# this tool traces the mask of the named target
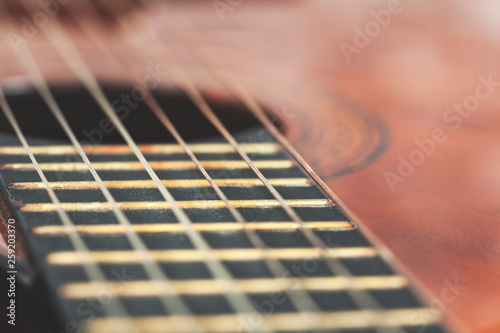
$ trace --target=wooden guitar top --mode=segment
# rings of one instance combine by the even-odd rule
[[[215,15],[206,15],[212,8],[193,5],[189,13],[200,29],[234,70],[245,77],[263,99],[276,99],[280,93],[284,101],[277,106],[290,124],[288,135],[295,146],[334,191],[361,220],[431,292],[433,307],[448,309],[470,332],[491,333],[500,331],[500,290],[497,285],[500,274],[500,114],[498,110],[500,103],[500,45],[496,32],[499,28],[498,5],[488,1],[443,1],[439,2],[381,1],[344,2],[336,1],[309,1],[305,2],[246,2],[225,13],[222,21]],[[356,129],[353,109],[377,118],[384,124],[380,129],[371,119],[371,132],[361,125]],[[320,91],[341,108],[350,108],[351,112],[341,112],[336,117],[326,101],[314,97],[310,90]],[[372,12],[387,11],[392,8],[394,12],[386,26],[378,25]],[[350,153],[356,157],[350,163],[360,168],[342,173],[339,167]],[[374,37],[361,38],[358,29],[367,29]],[[384,142],[374,147],[369,144],[370,140]],[[455,104],[461,104],[463,111],[454,109]],[[300,108],[292,105],[300,99]],[[338,128],[344,128],[340,137]]]

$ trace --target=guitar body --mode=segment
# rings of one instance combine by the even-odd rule
[[[500,44],[495,36],[498,26],[488,2],[447,1],[438,3],[370,1],[352,3],[327,1],[206,1],[188,1],[177,5],[228,67],[281,128],[285,136],[334,193],[364,231],[393,254],[402,270],[414,278],[418,289],[431,306],[443,313],[452,330],[477,333],[494,333],[500,331],[500,204],[500,152],[498,144],[500,140],[500,69],[498,63]],[[233,97],[212,78],[207,64],[185,50],[184,44],[193,46],[194,40],[186,40],[166,30],[163,39],[203,93],[213,101],[228,101]],[[70,85],[79,81],[43,35],[43,26],[27,41],[48,81],[56,86]],[[65,27],[98,79],[114,87],[121,78],[88,36],[62,15]],[[170,89],[170,82],[154,61],[142,59],[141,51],[130,49],[113,37],[116,27],[111,24],[100,36],[113,55],[141,68],[143,75],[158,73],[163,88]],[[26,74],[8,42],[0,46],[0,79],[14,91],[27,83]],[[0,30],[19,33],[24,29],[21,17],[30,17],[25,10],[9,2],[15,25],[0,18]],[[132,17],[136,9],[122,4],[115,16]],[[165,12],[158,10],[156,15],[148,11],[152,21],[159,25]],[[374,18],[382,12],[391,14],[382,25]],[[95,19],[82,10],[82,19]],[[27,314],[20,313],[19,322]]]

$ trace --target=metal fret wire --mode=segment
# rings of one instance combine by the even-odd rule
[[[267,119],[264,123],[268,128],[275,128],[270,132],[275,135],[278,131],[267,118],[261,108],[240,82],[231,72],[212,48],[203,38],[200,34],[183,15],[182,11],[175,9],[176,4],[162,3],[169,11],[163,10],[166,15],[175,16],[182,21],[183,27],[176,26],[173,30],[183,42],[191,39],[191,43],[182,43],[192,48],[195,44],[194,50],[189,50],[195,54],[194,58],[209,65],[202,66],[224,87],[231,92],[260,120]],[[322,249],[324,254],[328,250],[326,244],[311,230],[305,228],[302,219],[267,180],[241,148],[229,132],[219,120],[196,87],[192,82],[186,82],[186,93],[191,96],[200,109],[248,164],[272,194],[281,204],[291,219],[299,224],[299,229],[309,242],[314,246]],[[351,273],[348,269],[340,260],[323,255],[325,262],[332,273],[338,276],[345,277],[343,281],[347,290],[355,302],[362,308],[368,308],[377,312],[372,320],[378,332],[400,332],[400,328],[396,325],[392,327],[380,327],[378,317],[383,316],[387,322],[392,323],[384,314],[382,306],[365,290],[354,288],[355,282]],[[154,36],[158,41],[158,45],[162,47],[162,55],[170,53],[156,31]],[[214,70],[211,65],[216,62],[221,71]],[[173,65],[181,72],[183,68],[174,61]],[[148,4],[144,4],[144,0],[138,0],[146,9]],[[149,21],[143,20],[144,25],[151,23]],[[281,141],[287,141],[281,135]],[[299,153],[294,151],[294,157]],[[169,20],[164,20],[169,24]]]
[[[174,214],[181,224],[185,226],[187,235],[198,250],[202,251],[206,263],[209,269],[223,288],[226,297],[236,312],[241,314],[253,312],[255,310],[246,294],[241,291],[239,287],[233,280],[229,272],[212,252],[212,250],[199,231],[194,228],[191,221],[184,211],[177,205],[175,200],[168,190],[163,186],[160,180],[143,155],[121,121],[116,115],[114,110],[101,89],[93,74],[90,70],[81,56],[78,49],[66,34],[58,21],[50,23],[58,27],[57,29],[50,25],[45,28],[43,32],[92,95],[105,113],[111,120],[115,126],[146,170],[157,186],[164,199],[169,203]],[[261,332],[272,332],[266,320],[256,331]],[[171,311],[178,312],[178,310],[172,307]]]
[[[273,257],[267,246],[255,230],[248,228],[247,222],[238,210],[234,207],[221,189],[214,181],[188,146],[153,95],[150,92],[146,97],[145,101],[154,113],[192,160],[215,191],[222,201],[224,201],[231,214],[240,225],[254,247],[263,249],[266,256],[264,260],[272,275],[277,278],[286,278],[278,280],[285,286],[290,286],[291,277],[290,273],[280,261]],[[316,324],[322,320],[322,316],[312,316],[312,313],[318,313],[322,311],[309,293],[302,289],[291,290],[289,288],[284,288],[289,298],[305,321],[309,323],[311,327],[320,326]],[[100,48],[105,48],[102,51],[112,57],[111,53],[107,50],[97,37],[93,36],[91,31],[93,26],[84,20],[79,20],[80,25]],[[120,71],[133,82],[139,79],[137,76],[133,78],[124,68],[136,68],[130,63],[120,65]],[[119,23],[124,30],[128,27],[123,21],[117,19]],[[94,15],[98,17],[95,7],[91,9]],[[113,58],[113,63],[117,64],[119,60]],[[300,278],[296,281],[300,284]],[[72,16],[77,19],[77,15]]]
[[[39,176],[44,184],[50,198],[57,208],[57,212],[63,224],[69,231],[68,235],[72,244],[77,251],[83,263],[82,265],[86,274],[91,281],[105,281],[107,280],[104,274],[90,254],[90,252],[82,238],[77,231],[73,223],[67,213],[63,209],[59,200],[53,189],[50,185],[45,175],[38,165],[38,163],[24,135],[21,130],[15,117],[5,97],[2,87],[0,85],[0,106],[16,134],[22,145],[25,149]],[[127,311],[118,299],[112,299],[110,304],[105,307],[106,313],[110,316],[115,316],[128,318]],[[134,325],[131,321],[129,324],[125,324],[116,323],[112,330],[118,333],[122,333],[125,328],[132,327],[134,332],[138,332],[134,329]],[[98,294],[100,291],[96,284],[93,286]]]

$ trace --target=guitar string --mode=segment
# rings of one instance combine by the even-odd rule
[[[153,95],[150,93],[145,96],[145,101],[154,113],[176,140],[191,159],[197,166],[205,178],[211,185],[221,199],[225,203],[231,214],[240,225],[254,247],[263,249],[265,256],[264,262],[274,277],[279,278],[284,278],[289,281],[279,280],[285,287],[285,292],[293,304],[297,309],[299,314],[304,317],[305,321],[310,323],[312,327],[322,325],[317,323],[322,320],[322,317],[312,315],[311,313],[318,313],[322,311],[308,292],[303,289],[298,289],[294,290],[290,289],[291,274],[280,261],[273,257],[267,246],[255,230],[248,228],[247,222],[240,212],[233,206],[227,197],[205,169],[186,143]],[[79,20],[82,27],[87,30],[87,35],[92,35],[91,29],[94,26],[87,21]],[[120,70],[124,76],[131,78],[124,69],[126,68],[135,68],[132,63],[122,64]],[[124,22],[117,19],[123,30],[128,27]],[[104,45],[101,41],[96,41],[98,46],[103,47]],[[94,7],[92,11],[97,18],[97,11]],[[111,57],[113,57],[107,49],[104,51]],[[119,59],[114,59],[114,63],[118,63]],[[93,40],[99,40],[94,36]],[[296,282],[301,283],[299,278]]]
[[[146,272],[151,278],[153,285],[159,290],[160,294],[168,294],[168,296],[161,296],[159,299],[166,311],[175,312],[185,315],[189,318],[187,322],[174,318],[174,324],[178,327],[181,332],[202,332],[198,324],[193,320],[192,314],[187,306],[175,292],[167,277],[156,262],[141,239],[135,232],[129,220],[123,212],[118,206],[114,198],[106,187],[87,156],[63,114],[50,89],[40,69],[27,48],[24,52],[18,55],[18,60],[30,76],[37,90],[68,137],[93,176],[106,199],[110,204],[115,215],[120,224],[124,227],[125,234],[133,249],[140,254],[142,264]],[[129,317],[125,311],[125,317]],[[105,277],[101,280],[106,281]]]
[[[111,120],[115,127],[120,133],[155,183],[160,192],[164,198],[169,204],[172,211],[179,221],[186,229],[187,235],[198,250],[203,254],[205,263],[225,292],[225,296],[235,311],[240,314],[251,313],[255,311],[254,307],[246,295],[241,290],[231,277],[229,272],[214,254],[212,250],[199,231],[193,227],[192,223],[188,216],[177,204],[174,198],[168,190],[162,185],[161,181],[149,164],[133,139],[121,121],[115,113],[113,108],[104,94],[95,77],[71,39],[66,34],[58,21],[53,22],[57,28],[49,24],[44,30],[44,34],[54,46],[58,52],[91,94],[104,112]],[[271,332],[269,325],[265,319],[261,326],[255,331],[262,332]]]
[[[107,281],[105,275],[93,258],[89,249],[77,231],[72,221],[67,213],[61,205],[61,203],[40,167],[37,160],[32,152],[28,142],[22,131],[6,98],[2,86],[0,86],[0,107],[27,153],[38,174],[44,185],[51,200],[57,208],[57,213],[63,224],[69,230],[68,235],[73,246],[80,257],[84,271],[90,281]],[[113,299],[106,306],[104,310],[108,316],[115,316],[128,318],[127,311],[119,299]],[[132,322],[125,323],[113,323],[112,330],[118,333],[124,332],[125,328],[131,327],[133,332],[138,332]],[[96,294],[100,294],[102,290],[98,288],[96,284],[92,284],[95,289]]]
[[[182,27],[177,26],[171,30],[182,37],[183,45],[197,46],[192,53],[197,53],[194,58],[204,63],[209,62],[203,66],[219,83],[233,94],[260,120],[267,119],[264,123],[268,129],[273,127],[272,134],[279,132],[265,115],[260,106],[231,72],[212,48],[203,38],[197,29],[185,18],[183,13],[175,8],[176,4],[162,3],[164,14],[182,20]],[[355,288],[356,283],[353,279],[353,275],[339,259],[326,256],[328,249],[325,243],[311,230],[304,227],[303,221],[295,211],[283,198],[256,167],[251,168],[268,189],[281,204],[287,213],[299,226],[300,231],[312,245],[323,250],[323,258],[328,267],[333,274],[345,278],[341,280],[351,297],[360,308],[373,309],[376,313],[371,319],[378,332],[399,332],[401,328],[384,314],[382,306],[378,302],[369,292],[361,288]],[[228,141],[251,167],[253,163],[242,149],[238,149],[238,144],[229,132],[217,118],[199,92],[194,84],[189,84],[188,88],[192,89],[188,93],[194,100],[201,104],[200,109],[206,112],[208,117],[221,132]],[[155,36],[165,55],[168,51],[160,36],[155,32]],[[395,327],[381,327],[378,316],[383,316],[386,323],[390,323]],[[215,70],[209,65],[216,63],[221,70]],[[143,0],[138,0],[144,9],[148,7]],[[288,142],[281,134],[279,141]],[[287,143],[284,148],[289,148],[291,144]],[[168,20],[164,20],[168,24],[172,23]],[[151,23],[144,20],[144,24]],[[295,150],[295,155],[300,156]],[[305,162],[302,158],[298,161]],[[165,7],[169,9],[167,14]],[[203,45],[203,51],[199,47]],[[307,169],[312,170],[309,166]]]
[[[106,276],[92,256],[91,252],[78,232],[74,224],[69,216],[62,206],[60,201],[47,179],[31,149],[27,139],[22,131],[4,92],[4,88],[0,84],[0,107],[25,150],[36,171],[43,183],[51,200],[57,208],[56,211],[62,223],[68,230],[68,236],[72,245],[76,249],[82,263],[84,272],[91,282],[98,281],[107,281]],[[103,310],[109,316],[115,316],[128,318],[127,310],[118,298],[110,301]],[[139,333],[131,321],[126,320],[121,323],[112,323],[111,327],[113,331],[119,333],[123,332],[125,328],[130,328],[130,333]],[[6,13],[6,18],[10,26],[14,27],[14,21],[11,16],[12,14],[6,3],[0,2],[0,10]],[[26,50],[24,49],[19,52],[18,56],[23,56]],[[93,285],[99,295],[100,291],[94,283]]]
[[[142,257],[142,264],[145,270],[158,290],[160,295],[166,285],[168,296],[160,296],[160,300],[166,311],[172,311],[172,306],[175,306],[179,313],[184,314],[191,314],[186,305],[182,302],[178,296],[174,298],[172,295],[176,295],[175,291],[169,282],[168,278],[162,271],[149,252],[146,246],[134,231],[130,222],[124,213],[119,207],[109,191],[104,184],[89,160],[68,124],[48,87],[46,82],[41,81],[36,72],[31,75],[37,75],[34,79],[35,86],[46,103],[49,107],[54,116],[70,139],[70,140],[88,168],[90,172],[98,184],[105,198],[109,202],[116,217],[120,224],[124,226],[125,233],[124,233],[131,245],[133,250],[138,251]],[[192,324],[192,327],[196,329],[197,325]],[[178,323],[178,327],[186,326]],[[169,307],[167,304],[176,304]],[[165,282],[163,285],[159,281]],[[186,330],[186,332],[191,332],[191,330]]]

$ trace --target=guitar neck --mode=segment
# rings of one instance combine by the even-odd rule
[[[140,238],[154,264],[163,274],[152,276],[144,263],[144,257],[127,236],[128,229],[119,223],[106,199],[71,145],[32,145],[31,149],[74,226],[74,230],[64,225],[57,214],[57,205],[52,202],[32,163],[27,162],[25,149],[20,144],[0,147],[1,177],[9,197],[16,198],[12,203],[17,223],[27,237],[31,264],[41,268],[36,280],[41,297],[46,303],[56,329],[77,325],[89,332],[109,332],[126,326],[130,332],[179,332],[175,319],[186,318],[186,313],[175,307],[180,301],[187,307],[190,318],[205,332],[268,331],[350,330],[357,331],[380,327],[389,330],[402,328],[409,332],[443,332],[438,314],[423,305],[405,277],[395,270],[334,202],[330,200],[264,128],[258,128],[236,137],[241,146],[267,179],[301,218],[300,222],[292,221],[282,207],[229,144],[216,140],[206,140],[189,146],[212,178],[246,222],[237,222],[218,195],[178,144],[146,144],[139,147],[191,222],[193,230],[201,235],[209,247],[208,251],[198,248],[184,225],[177,220],[168,202],[163,200],[157,188],[126,145],[100,145],[83,147],[131,225],[132,232]],[[219,262],[228,274],[235,298],[228,297],[227,282],[209,266],[210,259]],[[86,245],[90,256],[83,256],[70,237],[75,231]],[[253,306],[253,312],[241,313],[233,304],[242,298]],[[96,282],[88,273],[89,264],[102,271],[102,279]],[[314,234],[325,247],[320,249],[308,240],[305,230]],[[308,298],[311,304],[297,299],[297,295]],[[267,319],[255,323],[254,316]]]

